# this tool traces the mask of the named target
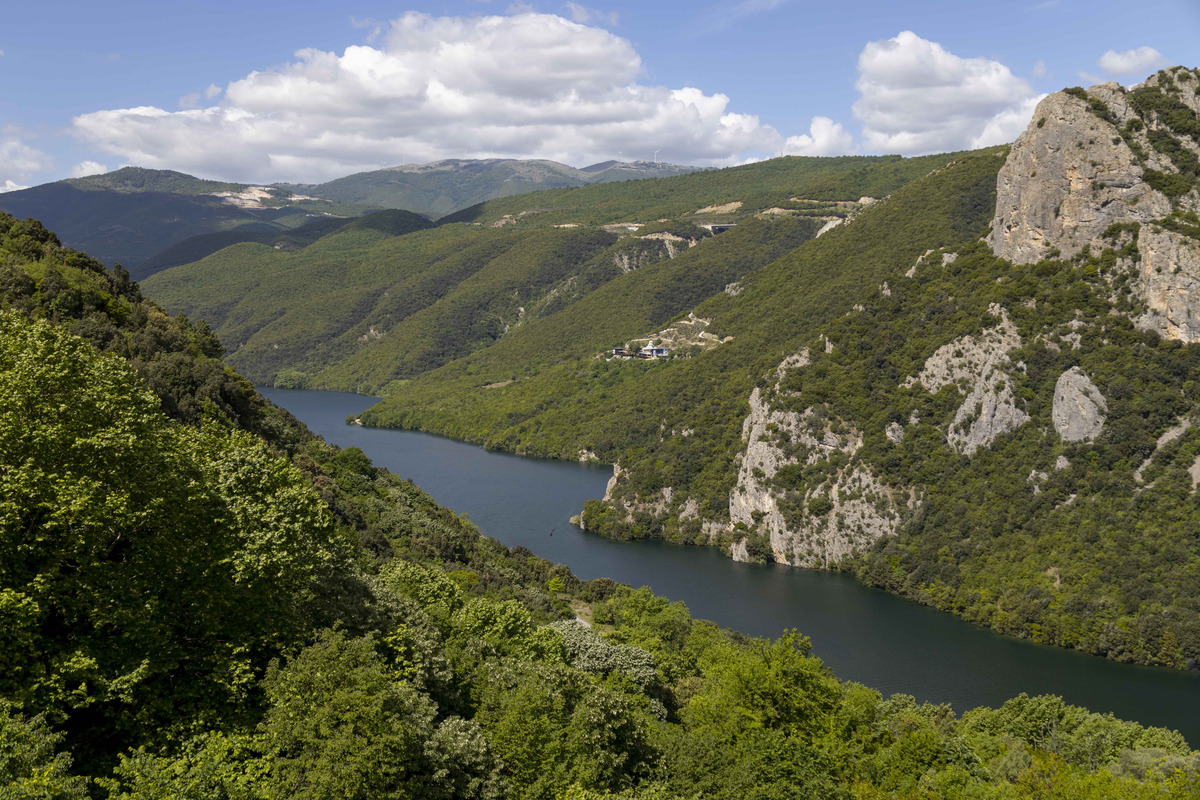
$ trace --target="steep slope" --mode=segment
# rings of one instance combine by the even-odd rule
[[[57,231],[67,245],[87,250],[108,265],[122,263],[141,275],[150,273],[136,266],[166,248],[191,237],[214,232],[235,230],[258,233],[277,232],[296,228],[316,218],[329,216],[350,217],[362,213],[367,207],[339,204],[269,188],[202,180],[176,172],[127,167],[105,175],[66,180],[0,195],[0,209],[19,217],[35,217]]]
[[[285,253],[262,245],[242,244],[190,265],[158,274],[146,282],[147,290],[170,308],[210,321],[232,352],[231,361],[255,380],[287,384],[372,347],[386,350],[392,359],[374,386],[437,366],[447,359],[495,341],[508,325],[518,322],[520,303],[529,303],[568,276],[577,264],[615,243],[616,235],[596,230],[497,231],[452,225],[396,237],[366,230],[349,230],[327,237],[297,253]],[[394,330],[400,332],[385,345],[378,341]],[[387,351],[395,341],[402,350]]]
[[[12,797],[83,798],[215,797],[464,798],[806,796],[871,800],[912,797],[1072,797],[1186,800],[1200,788],[1200,757],[1178,733],[1094,714],[1054,697],[1017,696],[998,709],[952,710],[836,680],[795,631],[773,642],[746,638],[691,618],[684,606],[604,580],[586,582],[522,549],[509,551],[352,449],[332,449],[260,397],[219,361],[219,345],[205,328],[165,316],[123,273],[63,247],[41,224],[0,215],[0,551],[0,793]]]
[[[385,208],[401,208],[441,216],[493,199],[545,189],[578,186],[594,183],[672,176],[694,171],[698,168],[654,162],[608,162],[577,169],[556,162],[543,160],[490,159],[477,160],[451,159],[419,165],[407,165],[351,175],[322,184],[290,186],[300,192],[340,203],[356,203]]]
[[[593,456],[618,463],[606,498],[585,508],[583,523],[605,535],[721,545],[736,559],[855,569],[864,579],[1013,634],[1128,661],[1193,668],[1200,660],[1200,545],[1190,533],[1197,521],[1198,450],[1195,339],[1200,305],[1200,126],[1197,72],[1177,67],[1128,92],[1112,83],[1048,96],[1010,153],[964,158],[906,187],[694,310],[729,342],[695,357],[660,363],[570,360],[558,365],[490,364],[499,348],[401,386],[362,418],[364,423],[424,428],[520,451],[571,458]]]
[[[243,226],[237,229],[197,235],[170,246],[138,264],[130,271],[133,278],[140,281],[154,274],[173,267],[193,263],[228,247],[243,243],[255,243],[290,252],[300,250],[325,236],[344,230],[353,230],[364,226],[394,235],[398,235],[431,227],[432,223],[422,216],[401,209],[368,213],[349,222],[343,217],[321,217],[309,221],[294,229],[258,231],[251,226]]]
[[[169,308],[208,320],[231,349],[231,361],[257,381],[376,392],[393,380],[410,378],[507,337],[529,322],[568,307],[608,281],[664,259],[680,255],[679,290],[656,290],[660,306],[639,325],[663,322],[783,253],[775,245],[757,246],[770,235],[793,248],[824,225],[853,213],[863,190],[902,184],[944,162],[946,157],[906,160],[889,158],[785,159],[734,169],[635,183],[614,183],[574,190],[564,195],[543,192],[492,202],[446,219],[438,230],[389,242],[339,233],[296,253],[246,243],[221,251],[200,261],[160,272],[146,282],[146,289]],[[617,298],[594,319],[596,333],[577,338],[569,325],[545,352],[605,349],[642,332],[618,321],[628,304]],[[735,255],[724,263],[703,258],[712,224],[752,223],[744,234],[735,228],[722,236],[747,237],[746,257]],[[606,315],[614,321],[605,333],[601,321]],[[685,264],[704,264],[688,274]],[[638,290],[633,306],[647,297]],[[663,218],[666,203],[675,216]]]

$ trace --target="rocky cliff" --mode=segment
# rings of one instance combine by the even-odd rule
[[[1087,248],[1103,249],[1123,228],[1137,237],[1136,293],[1148,308],[1138,326],[1186,343],[1200,339],[1200,223],[1195,214],[1200,205],[1197,181],[1200,176],[1200,72],[1181,68],[1161,71],[1130,91],[1111,81],[1085,89],[1070,89],[1047,96],[1039,105],[1027,130],[1019,137],[998,176],[996,212],[988,241],[996,254],[1018,264],[1030,264],[1049,257],[1072,257]]]
[[[749,398],[750,412],[743,424],[744,451],[741,456],[738,480],[729,500],[730,521],[736,531],[731,554],[740,561],[767,559],[796,566],[824,568],[836,563],[885,536],[894,534],[914,499],[885,486],[866,465],[854,461],[853,457],[862,444],[862,434],[827,416],[825,409],[810,408],[800,413],[773,409],[757,387]],[[781,480],[780,471],[785,468],[821,476],[821,480]],[[786,359],[777,374],[808,365],[806,357]]]
[[[980,337],[969,336],[961,337],[941,347],[928,359],[919,375],[906,381],[905,386],[921,385],[932,394],[949,385],[956,386],[964,398],[946,432],[947,442],[960,453],[970,455],[982,446],[987,446],[1000,435],[1013,430],[1029,419],[1029,415],[1017,407],[1013,392],[1008,353],[1021,346],[1021,337],[1005,311],[997,304],[989,308],[990,314],[1000,319],[999,325],[985,330]]]

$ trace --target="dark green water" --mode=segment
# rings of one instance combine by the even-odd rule
[[[862,585],[845,575],[732,562],[712,548],[680,547],[657,542],[613,543],[568,524],[587,499],[603,495],[611,468],[516,457],[425,434],[344,425],[345,418],[374,404],[374,398],[331,392],[264,390],[266,396],[295,415],[332,444],[359,447],[377,463],[421,486],[439,503],[469,517],[485,533],[510,546],[523,545],[540,556],[569,566],[580,578],[606,577],[685,602],[692,614],[751,635],[774,637],[792,627],[812,638],[814,650],[839,677],[860,682],[886,693],[903,692],[923,701],[951,703],[958,712],[977,705],[995,706],[1021,692],[1059,694],[1072,703],[1144,723],[1180,729],[1194,747],[1200,747],[1200,678],[1198,674],[1121,664],[994,634],[948,615]]]

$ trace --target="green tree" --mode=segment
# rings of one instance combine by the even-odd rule
[[[86,800],[88,783],[87,778],[71,775],[72,758],[68,753],[57,751],[64,737],[51,731],[42,716],[26,718],[16,713],[7,702],[0,700],[0,800]]]
[[[489,747],[475,724],[455,716],[438,723],[435,703],[396,676],[369,637],[349,638],[343,633],[327,631],[285,666],[272,665],[264,684],[271,705],[261,726],[271,765],[270,781],[276,796],[312,800],[384,800],[388,798],[491,798],[500,796],[502,787]]]
[[[201,430],[173,425],[124,360],[97,354],[90,345],[54,326],[6,314],[0,316],[0,608],[1,692],[71,729],[75,712],[87,709],[87,725],[109,726],[107,734],[88,738],[106,748],[142,741],[160,726],[185,732],[195,715],[222,713],[248,695],[271,654],[306,633],[303,602],[338,551],[329,511],[299,471],[272,454],[257,438],[213,424]]]

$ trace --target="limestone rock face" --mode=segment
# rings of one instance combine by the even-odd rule
[[[1090,244],[1094,253],[1114,243],[1100,237],[1114,223],[1139,223],[1136,295],[1147,304],[1148,312],[1136,321],[1140,327],[1186,343],[1200,341],[1200,242],[1155,224],[1175,211],[1194,212],[1200,209],[1200,192],[1194,191],[1171,200],[1144,181],[1147,169],[1171,176],[1180,170],[1169,157],[1155,148],[1152,138],[1164,129],[1163,120],[1151,113],[1143,120],[1130,105],[1126,92],[1116,83],[1103,83],[1086,90],[1087,99],[1061,91],[1041,101],[1028,128],[1013,146],[997,178],[997,206],[988,242],[997,255],[1023,265],[1040,260],[1055,248],[1068,258]],[[1171,96],[1200,115],[1199,83],[1191,73],[1167,70],[1145,81],[1149,88],[1165,84]],[[1171,136],[1178,145],[1200,155],[1200,139],[1178,131]],[[1096,112],[1091,103],[1103,104]]]
[[[965,336],[939,348],[926,362],[921,373],[905,383],[910,386],[920,382],[932,394],[947,385],[954,385],[966,396],[947,432],[947,442],[961,453],[969,455],[980,447],[988,445],[999,436],[1015,429],[1028,420],[1028,415],[1017,407],[1010,374],[1008,352],[1021,346],[1021,337],[1004,309],[994,304],[988,311],[1001,319],[1000,324],[984,331],[980,337]]]
[[[1138,245],[1141,277],[1140,292],[1148,307],[1148,313],[1137,320],[1138,327],[1157,332],[1163,337],[1189,343],[1200,341],[1200,241],[1154,226],[1146,226],[1140,231]]]
[[[799,566],[824,567],[896,531],[901,521],[900,504],[893,490],[881,483],[866,467],[852,462],[836,472],[831,486],[805,487],[798,492],[785,493],[770,483],[782,466],[800,463],[813,466],[839,452],[852,456],[863,444],[859,432],[833,433],[830,424],[810,409],[800,413],[772,409],[757,387],[749,397],[750,412],[743,424],[743,440],[747,446],[742,456],[737,485],[731,494],[729,506],[731,524],[743,523],[751,529],[767,533],[775,561]],[[780,506],[785,494],[791,494],[790,501],[806,510],[788,520]],[[749,560],[745,539],[732,545],[734,560]],[[814,513],[809,502],[820,496],[826,500],[824,510]]]
[[[1099,434],[1106,419],[1107,405],[1101,393],[1081,369],[1073,367],[1061,375],[1056,384],[1052,409],[1052,420],[1059,437],[1067,442],[1091,441]]]
[[[1059,248],[1066,257],[1075,254],[1115,222],[1149,222],[1171,212],[1170,200],[1142,181],[1143,170],[1113,125],[1092,114],[1085,100],[1059,92],[1046,97],[1037,107],[1029,127],[1015,142],[998,176],[996,211],[988,241],[996,255],[1023,265],[1041,260],[1051,248]],[[1110,99],[1109,106],[1119,121],[1131,114],[1116,84],[1103,84],[1090,92]]]

